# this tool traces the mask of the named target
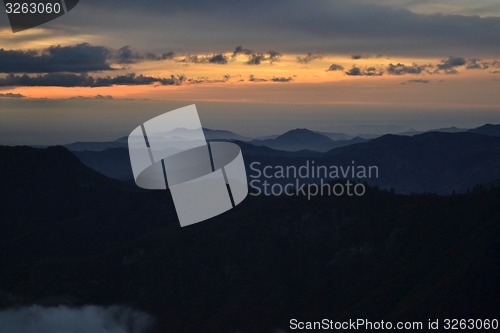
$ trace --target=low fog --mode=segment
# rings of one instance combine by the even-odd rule
[[[86,306],[78,308],[71,308],[66,306],[50,307],[49,308],[33,305],[33,306],[0,311],[0,330],[4,332],[27,333],[86,333],[90,332],[95,333],[145,333],[149,332],[153,322],[152,317],[145,313],[137,311],[127,307],[117,306],[106,307],[94,306]]]

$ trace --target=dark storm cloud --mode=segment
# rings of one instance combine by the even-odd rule
[[[17,93],[0,93],[0,98],[24,98],[27,96]]]
[[[333,64],[326,70],[329,71],[339,71],[344,70],[344,67],[341,65],[337,64]]]
[[[112,70],[109,62],[110,52],[107,48],[100,46],[92,46],[86,43],[82,43],[74,46],[56,46],[47,48],[40,52],[30,51],[17,51],[0,49],[0,73],[44,73],[65,72],[82,73],[92,71]]]
[[[303,64],[307,64],[314,60],[320,59],[323,58],[323,53],[315,52],[310,52],[306,54],[308,55],[302,56],[298,56],[296,60],[298,63]]]
[[[177,76],[173,75],[168,78],[158,78],[147,76],[134,74],[134,73],[112,77],[94,77],[87,74],[59,73],[50,73],[48,74],[31,76],[26,74],[20,75],[10,74],[4,78],[0,78],[0,86],[49,86],[72,87],[100,87],[116,85],[149,85],[153,84],[164,85],[181,85],[185,80],[184,76]]]
[[[430,67],[430,65],[421,65],[413,64],[410,66],[408,66],[404,64],[399,63],[395,65],[391,63],[387,66],[386,71],[388,74],[395,75],[416,74],[420,74]]]
[[[350,70],[346,71],[345,74],[351,76],[382,76],[383,74],[383,70],[377,68],[372,66],[363,68],[364,69],[358,68],[360,67],[353,66]]]

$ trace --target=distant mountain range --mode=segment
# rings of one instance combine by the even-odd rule
[[[425,194],[405,196],[369,188],[364,197],[315,197],[310,200],[300,197],[249,197],[234,209],[208,221],[184,228],[179,227],[169,191],[147,191],[125,186],[86,167],[65,148],[0,147],[0,309],[38,304],[42,306],[67,306],[124,304],[150,313],[157,321],[154,332],[288,332],[290,317],[305,320],[364,318],[373,321],[421,321],[425,324],[429,318],[495,318],[500,306],[498,251],[500,247],[500,189],[475,189],[469,194],[442,197]],[[470,133],[428,133],[413,137],[385,136],[373,141],[336,149],[325,154],[325,158],[357,158],[368,154],[393,172],[404,169],[418,181],[430,170],[442,170],[440,178],[465,170],[461,177],[478,177],[474,171],[488,173],[488,164],[498,152],[498,138]]]
[[[480,127],[473,129],[468,130],[468,132],[492,136],[500,136],[500,124],[495,125],[491,124],[487,124]]]
[[[453,133],[467,132],[480,134],[494,136],[500,136],[500,124],[495,125],[493,124],[487,124],[477,128],[469,129],[453,127],[442,128],[426,131],[412,130],[400,133],[397,133],[397,135],[401,135],[412,136],[420,134],[432,132]]]
[[[255,142],[234,141],[241,146],[247,167],[253,162],[260,162],[265,165],[299,166],[308,160],[312,160],[321,165],[349,165],[352,161],[364,165],[377,165],[380,171],[379,178],[368,180],[369,184],[394,189],[400,193],[419,193],[426,192],[444,194],[455,192],[464,192],[478,184],[484,184],[500,178],[500,136],[490,135],[497,133],[498,125],[487,125],[467,132],[429,132],[413,136],[387,135],[368,141],[341,146],[322,152],[309,150],[289,151],[270,148],[267,145],[273,145],[278,149],[280,144],[300,148],[322,145],[330,145],[334,146],[339,143],[326,137],[308,130],[292,130],[264,145],[255,145]],[[132,175],[127,148],[112,148],[100,152],[90,151],[75,151],[74,154],[87,166],[107,176],[123,181],[131,181]]]
[[[367,135],[352,136],[342,133],[313,131],[306,129],[297,129],[291,130],[280,135],[273,135],[257,138],[251,138],[243,136],[227,130],[215,130],[203,128],[206,139],[212,141],[233,141],[248,142],[257,146],[263,146],[277,150],[288,151],[296,151],[307,150],[319,152],[325,152],[332,149],[368,141],[382,135]],[[487,124],[487,125],[472,129],[462,129],[454,127],[444,128],[428,131],[419,131],[415,130],[399,133],[396,135],[411,136],[432,132],[452,133],[469,132],[492,136],[500,136],[500,125]],[[64,146],[73,152],[88,151],[102,151],[113,148],[127,148],[127,137],[123,137],[116,140],[108,142],[76,142]],[[176,133],[169,133],[173,136],[182,136],[186,134],[187,129],[178,129]]]

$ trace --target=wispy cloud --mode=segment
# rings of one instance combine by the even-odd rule
[[[402,83],[400,84],[426,84],[430,82],[430,80],[418,79],[411,79],[413,80],[409,80]]]
[[[279,82],[283,83],[288,82],[290,82],[294,79],[291,77],[274,77],[270,80],[273,82]]]
[[[0,93],[0,98],[14,98],[16,99],[20,98],[24,98],[27,96],[17,93]]]
[[[321,59],[323,58],[324,54],[320,52],[310,52],[303,56],[298,56],[296,59],[297,62],[301,64],[307,64],[314,60]]]
[[[111,56],[110,58],[115,62],[119,64],[133,64],[141,61],[150,60],[166,60],[175,58],[175,53],[170,51],[161,54],[157,54],[150,52],[140,52],[135,50],[130,46],[126,45],[115,51],[108,50]]]

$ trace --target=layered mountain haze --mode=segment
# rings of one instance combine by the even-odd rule
[[[349,165],[353,162],[367,166],[374,165],[380,169],[380,178],[367,180],[369,184],[388,189],[392,188],[399,193],[420,193],[425,192],[443,194],[450,194],[454,192],[464,192],[479,184],[484,184],[500,178],[500,140],[494,134],[499,125],[486,125],[476,129],[455,131],[448,128],[441,131],[430,131],[412,136],[406,135],[387,135],[369,140],[356,138],[342,141],[334,141],[325,136],[306,129],[292,130],[274,139],[243,141],[228,139],[224,130],[224,137],[211,136],[211,141],[226,140],[236,142],[241,147],[248,170],[251,163],[258,162],[263,165],[278,166],[292,166],[299,167],[309,161],[314,161],[318,165],[330,166],[335,165]],[[83,163],[107,176],[124,181],[133,180],[127,148],[111,148],[100,151],[73,151]],[[316,183],[320,179],[311,179],[310,183]],[[67,148],[74,149],[72,144]]]

